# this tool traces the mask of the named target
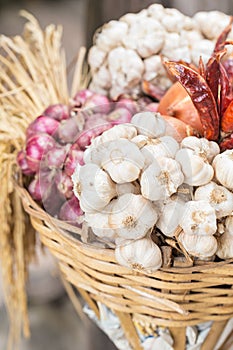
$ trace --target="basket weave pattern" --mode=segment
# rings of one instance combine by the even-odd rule
[[[25,209],[30,215],[32,224],[39,233],[42,243],[47,246],[58,261],[61,272],[66,280],[77,288],[91,308],[99,315],[96,301],[100,301],[110,308],[121,317],[127,318],[128,332],[130,323],[137,322],[145,323],[173,328],[194,325],[206,321],[215,321],[224,323],[233,316],[233,259],[221,262],[206,262],[202,265],[190,267],[164,267],[152,274],[131,270],[118,264],[115,259],[113,250],[97,248],[80,242],[75,236],[80,234],[80,229],[67,224],[51,217],[40,208],[31,198],[27,191],[21,187],[17,187]],[[139,341],[133,341],[134,349],[140,349]]]

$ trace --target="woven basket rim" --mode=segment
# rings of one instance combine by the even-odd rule
[[[36,218],[44,222],[47,226],[51,228],[68,239],[70,239],[84,249],[93,251],[94,250],[99,253],[109,255],[110,252],[113,253],[115,249],[109,248],[98,247],[93,244],[86,243],[81,241],[81,239],[77,239],[77,235],[81,237],[81,228],[79,228],[66,222],[53,217],[49,214],[35,202],[25,187],[22,186],[18,181],[14,181],[16,189],[22,201],[23,206],[25,211],[31,216]],[[198,261],[196,265],[194,260],[194,265],[190,267],[177,267],[173,266],[169,267],[161,267],[159,270],[166,272],[179,273],[187,273],[196,272],[228,265],[232,265],[233,261],[233,258],[220,261]],[[140,270],[139,272],[146,275],[154,275],[146,272]]]

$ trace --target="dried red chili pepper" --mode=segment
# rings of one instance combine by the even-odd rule
[[[219,126],[220,122],[216,103],[213,95],[207,83],[203,77],[199,73],[188,67],[182,64],[175,62],[164,62],[167,68],[173,76],[175,76],[182,85],[186,90],[190,96],[194,105],[199,113],[200,119],[203,126],[204,133],[204,137],[210,140],[218,140],[219,134]]]
[[[220,107],[219,105],[220,116],[224,116],[223,115],[226,110],[232,99],[232,90],[228,75],[224,66],[220,63],[219,67],[220,69]]]
[[[227,133],[233,132],[233,99],[228,106],[222,117],[221,122],[221,130]]]
[[[220,147],[221,151],[224,151],[228,149],[233,149],[233,134],[231,134],[231,135],[225,138],[221,141],[219,145]]]
[[[224,49],[224,48],[226,44],[226,40],[232,28],[233,18],[231,15],[230,20],[228,25],[227,25],[219,36],[215,45],[215,47],[214,52],[218,52]]]

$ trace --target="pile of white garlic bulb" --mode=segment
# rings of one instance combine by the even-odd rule
[[[116,258],[120,264],[133,268],[152,272],[160,268],[162,264],[162,256],[160,248],[151,238],[152,230],[169,239],[177,239],[185,251],[193,258],[210,259],[216,255],[222,259],[233,257],[233,181],[233,149],[221,153],[217,143],[193,136],[186,137],[179,144],[173,137],[165,135],[167,123],[159,113],[143,112],[134,115],[130,123],[117,125],[93,139],[91,144],[84,152],[84,165],[78,165],[72,176],[74,193],[80,201],[80,206],[84,213],[84,219],[97,237],[114,245]],[[180,235],[176,235],[180,228]]]
[[[191,62],[197,65],[201,56],[204,62],[208,60],[214,48],[215,42],[220,33],[229,24],[230,16],[218,11],[202,12],[196,13],[192,18],[184,15],[176,9],[172,8],[165,8],[159,4],[154,4],[138,13],[129,13],[120,18],[119,21],[113,20],[105,24],[97,34],[96,32],[94,44],[89,50],[88,61],[90,66],[92,77],[90,88],[94,91],[108,95],[112,98],[116,99],[119,95],[124,94],[136,95],[140,94],[142,80],[147,80],[162,89],[166,89],[172,84],[163,67],[162,60],[183,60],[187,62]],[[232,31],[227,39],[233,39],[233,33]]]

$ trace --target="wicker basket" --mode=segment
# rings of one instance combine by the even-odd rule
[[[99,318],[99,310],[96,302],[101,302],[113,310],[120,320],[126,336],[133,349],[137,350],[142,349],[135,326],[145,327],[149,325],[152,330],[159,326],[169,327],[174,339],[174,349],[185,350],[185,334],[186,326],[208,321],[214,321],[211,329],[201,349],[209,350],[214,349],[214,345],[226,324],[233,315],[233,259],[221,262],[207,262],[190,267],[179,267],[178,261],[171,267],[163,267],[158,271],[152,274],[148,274],[131,270],[116,263],[113,250],[97,248],[83,243],[77,237],[80,233],[80,229],[67,224],[51,217],[36,204],[25,189],[17,186],[25,210],[30,216],[33,227],[39,232],[42,243],[49,248],[51,252],[57,259],[62,274],[66,281],[76,287],[81,295]]]

